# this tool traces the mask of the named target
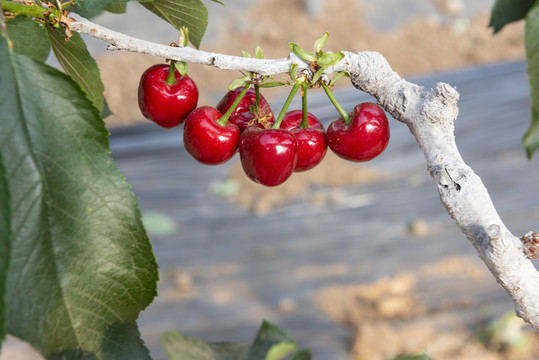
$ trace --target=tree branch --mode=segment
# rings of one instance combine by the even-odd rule
[[[406,81],[393,71],[383,56],[375,52],[350,53],[344,51],[345,57],[340,63],[328,69],[327,73],[347,70],[351,75],[351,81],[356,88],[372,95],[377,98],[381,106],[395,118],[409,127],[425,156],[427,167],[437,186],[440,199],[449,214],[471,242],[493,275],[513,299],[517,314],[535,328],[539,328],[539,274],[531,262],[524,254],[522,242],[507,229],[500,218],[481,180],[463,160],[454,141],[454,122],[458,115],[458,93],[453,87],[439,82],[435,89],[427,90],[415,84]],[[292,53],[286,58],[273,60],[245,58],[201,51],[191,48],[170,47],[138,39],[101,27],[76,14],[70,14],[72,30],[109,42],[108,50],[122,50],[143,53],[165,58],[211,66],[226,70],[241,70],[257,73],[264,76],[290,72],[291,63],[298,64],[298,70],[309,71],[308,65]]]

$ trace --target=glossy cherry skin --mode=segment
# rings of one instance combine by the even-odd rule
[[[196,109],[190,113],[185,122],[183,136],[184,145],[187,151],[199,162],[208,165],[216,165],[224,163],[234,156],[238,148],[240,133],[239,128],[235,125],[228,122],[224,127],[217,122],[223,116],[216,108],[205,106]]]
[[[295,168],[297,161],[297,142],[295,137],[291,132],[281,129],[263,129],[255,126],[249,127],[241,134],[239,148],[241,164],[247,176],[255,182],[270,187],[279,185],[286,181],[292,174]]]
[[[327,147],[324,127],[317,117],[308,112],[307,115],[307,120],[309,127],[305,128],[299,128],[302,121],[302,110],[294,110],[286,113],[279,128],[291,131],[296,138],[298,143],[298,160],[296,165],[295,172],[301,172],[311,169],[320,163],[326,155]]]
[[[328,128],[326,133],[326,137],[328,145],[333,152],[340,157],[350,161],[361,162],[368,161],[374,158],[383,152],[387,146],[390,138],[390,133],[388,120],[382,108],[375,104],[366,102],[357,105],[350,115],[352,120],[346,125],[342,118],[333,121]]]
[[[182,123],[191,112],[196,108],[198,100],[198,89],[194,81],[187,75],[183,76],[175,69],[175,76],[176,82],[172,85],[167,85],[166,80],[171,66],[167,64],[157,64],[147,69],[143,74],[139,82],[138,95],[138,101],[141,112],[148,119],[165,128],[172,128]]]
[[[270,106],[264,97],[260,93],[260,103],[259,114],[255,114],[251,113],[250,108],[256,101],[256,93],[254,89],[250,88],[244,96],[229,118],[229,122],[238,126],[242,132],[248,127],[249,122],[255,118],[255,116],[262,117],[269,123],[273,123],[275,119]],[[227,92],[217,105],[216,108],[224,114],[231,107],[242,90],[241,86],[231,91]]]

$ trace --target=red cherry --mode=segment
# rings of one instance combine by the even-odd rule
[[[389,124],[386,116],[382,108],[375,104],[366,102],[357,105],[351,114],[350,123],[345,124],[342,117],[332,122],[328,128],[326,134],[327,144],[336,155],[347,160],[359,162],[368,161],[374,158],[383,152],[387,146],[390,137]]]
[[[260,94],[260,105],[258,114],[255,114],[250,111],[251,106],[255,104],[256,100],[256,93],[254,89],[250,88],[235,109],[229,119],[230,122],[238,126],[242,132],[248,127],[249,122],[257,116],[259,119],[263,118],[268,123],[273,123],[275,119],[270,106],[264,97]],[[224,114],[232,105],[242,90],[242,86],[238,88],[228,92],[219,102],[216,107],[220,111]]]
[[[295,137],[291,132],[281,129],[262,129],[258,127],[249,127],[241,134],[239,148],[241,163],[246,175],[253,181],[266,186],[276,186],[281,184],[289,178],[293,172],[297,162],[297,142]]]
[[[166,84],[166,80],[171,66],[167,64],[158,64],[151,67],[144,72],[140,80],[138,91],[138,101],[141,112],[148,119],[165,128],[172,128],[182,123],[190,113],[196,108],[198,100],[198,90],[194,81],[187,75],[182,76],[176,69],[174,73],[176,81],[173,85]]]
[[[280,128],[292,132],[296,138],[298,143],[298,160],[296,165],[295,172],[301,172],[311,169],[320,163],[325,156],[327,149],[324,127],[317,117],[308,112],[307,119],[309,127],[305,128],[299,128],[302,121],[302,110],[294,110],[286,113],[281,123]]]
[[[204,164],[211,165],[216,165],[224,163],[234,156],[238,148],[240,133],[239,128],[235,125],[228,122],[224,127],[217,122],[223,116],[217,109],[208,106],[204,106],[196,109],[190,113],[185,122],[183,136],[184,145],[187,151],[198,161]]]

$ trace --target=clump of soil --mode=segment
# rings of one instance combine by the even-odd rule
[[[510,321],[504,326],[498,326],[495,331],[501,334],[510,329],[515,335],[507,336],[505,344],[500,346],[492,332],[480,343],[478,333],[488,333],[485,320],[478,314],[472,317],[464,315],[471,306],[479,306],[456,298],[457,294],[448,293],[453,289],[460,287],[471,288],[484,286],[481,282],[486,273],[482,267],[468,258],[454,257],[424,267],[415,272],[401,273],[367,284],[341,285],[328,287],[318,292],[317,299],[319,305],[332,319],[353,329],[356,333],[351,350],[353,360],[384,360],[406,353],[425,353],[435,360],[469,360],[535,359],[539,356],[538,335],[524,331],[524,322],[510,314]],[[447,293],[430,294],[432,283],[447,282]],[[509,346],[511,336],[517,336],[523,347]]]

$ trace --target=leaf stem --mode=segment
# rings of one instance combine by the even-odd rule
[[[233,112],[249,89],[251,85],[250,83],[246,85],[245,85],[243,89],[237,97],[231,106],[223,116],[217,121],[221,126],[225,126]]]
[[[322,86],[326,94],[339,113],[345,124],[348,124],[350,121],[350,116],[338,102],[333,93],[331,89],[322,81]]]
[[[290,104],[298,90],[301,85],[301,83],[300,82],[296,82],[293,87],[284,104],[279,115],[271,129],[279,129],[282,121],[288,109]]]

